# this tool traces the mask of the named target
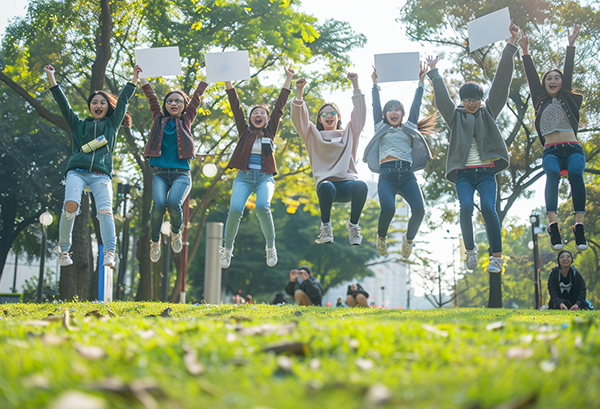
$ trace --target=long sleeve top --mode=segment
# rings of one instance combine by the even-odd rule
[[[538,100],[544,87],[540,80],[539,76],[533,61],[530,55],[523,55],[522,58],[530,91],[536,114],[535,125],[541,145],[545,145],[545,139],[541,132],[540,125],[541,115],[543,111],[551,101],[550,97],[538,105]],[[559,99],[576,136],[578,131],[580,115],[579,111],[583,101],[583,96],[578,94],[569,94],[559,93]],[[574,66],[575,47],[568,46],[567,48],[563,70],[562,87],[568,90],[572,90],[572,81]]]
[[[364,127],[367,115],[365,97],[359,89],[355,89],[352,98],[353,108],[349,122],[344,130],[319,131],[315,125],[310,121],[308,110],[304,101],[293,100],[291,110],[292,121],[298,133],[305,144],[312,170],[314,181],[317,186],[324,181],[331,181],[354,180],[359,179],[355,164],[360,135]]]
[[[153,118],[153,125],[144,152],[144,157],[160,157],[162,140],[166,123],[171,119],[175,119],[177,139],[177,149],[178,159],[189,159],[195,157],[195,150],[193,138],[191,132],[191,125],[196,117],[201,98],[209,83],[201,81],[190,100],[184,112],[177,119],[163,114],[162,109],[155,92],[149,82],[141,88],[148,99]]]
[[[509,167],[509,154],[504,140],[495,120],[507,102],[514,69],[514,55],[517,49],[514,45],[507,43],[504,49],[489,91],[488,97],[475,114],[468,113],[462,105],[455,105],[437,68],[427,72],[434,89],[434,103],[450,130],[450,137],[446,165],[446,177],[451,183],[456,183],[458,169],[465,168],[474,136],[477,143],[481,161],[493,160],[495,174]]]
[[[571,301],[571,304],[576,304],[581,308],[583,307],[586,301],[586,285],[582,275],[577,268],[572,266],[569,271],[567,276],[570,278],[570,288],[561,288],[560,283],[561,269],[557,266],[550,272],[548,280],[548,289],[550,297],[550,305],[559,308],[560,303],[564,303],[565,299]]]
[[[114,112],[110,115],[98,120],[92,117],[82,119],[74,112],[60,86],[56,85],[50,89],[71,132],[72,138],[72,154],[67,165],[67,171],[75,169],[83,169],[91,171],[100,172],[112,177],[113,156],[118,132],[127,112],[128,104],[136,89],[135,84],[127,83],[120,94]],[[102,135],[106,138],[108,144],[88,153],[82,151],[82,146]]]
[[[291,91],[286,88],[282,88],[273,110],[265,127],[258,129],[247,124],[245,115],[235,88],[227,89],[227,94],[231,108],[233,112],[235,122],[239,137],[237,145],[231,157],[227,167],[243,170],[249,170],[248,166],[253,144],[256,138],[266,137],[273,141],[278,131],[278,126]],[[277,175],[276,165],[271,145],[262,143],[262,173]]]

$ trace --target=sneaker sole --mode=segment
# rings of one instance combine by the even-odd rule
[[[587,243],[583,245],[576,245],[576,249],[580,251],[582,251],[586,250],[589,246],[589,244]]]
[[[563,244],[561,242],[560,244],[552,245],[551,246],[552,250],[557,251],[561,250],[563,248]]]
[[[71,263],[63,264],[64,263],[60,263],[58,264],[62,267],[66,267],[72,265],[73,265],[72,261]]]
[[[320,244],[324,244],[333,243],[334,241],[332,238],[331,240],[327,239],[325,240],[317,239],[316,238],[315,243]]]
[[[267,266],[272,267],[276,266],[278,261],[279,260],[276,260],[272,263],[271,264],[268,260],[267,263],[266,262]]]

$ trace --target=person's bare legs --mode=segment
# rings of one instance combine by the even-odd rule
[[[367,308],[369,308],[368,302],[366,297],[362,294],[357,294],[356,296],[356,300],[358,304],[362,307]]]
[[[299,305],[304,306],[312,306],[313,304],[312,302],[305,292],[301,290],[296,290],[294,294],[294,296]]]
[[[357,303],[355,299],[354,296],[350,295],[347,295],[346,302],[346,304],[350,307],[354,307],[358,304]]]

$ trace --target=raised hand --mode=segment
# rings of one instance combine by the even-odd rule
[[[436,65],[439,59],[439,55],[434,58],[433,56],[427,56],[426,61],[427,64],[431,70],[436,68]]]
[[[303,100],[302,99],[302,95],[303,89],[306,85],[307,83],[307,79],[305,78],[300,78],[295,81],[296,90],[296,99],[299,101]]]
[[[291,64],[289,67],[285,68],[286,78],[283,88],[290,89],[292,78],[295,74],[294,70],[292,69]]]
[[[378,75],[377,77],[376,69],[373,64],[373,74],[372,72],[371,76],[373,83],[373,85],[377,85],[377,81]]]
[[[285,69],[286,76],[293,77],[295,75],[295,71],[292,68],[291,63],[290,66],[286,68]]]
[[[574,46],[575,40],[577,39],[580,29],[580,25],[578,24],[576,25],[575,25],[573,33],[571,33],[568,31],[567,30],[568,36],[569,46]]]
[[[523,51],[523,55],[529,55],[528,47],[529,43],[529,39],[528,38],[525,34],[523,30],[521,28],[521,36],[518,41],[518,43],[521,47]]]
[[[296,277],[299,271],[294,269],[290,271],[290,282],[294,282],[296,281]]]
[[[134,67],[134,75],[132,81],[132,83],[135,85],[137,83],[140,71],[141,73],[142,71],[142,70],[140,66],[136,64]]]
[[[347,74],[347,78],[352,82],[354,90],[359,88],[358,83],[358,75],[359,74],[350,72]]]
[[[44,71],[45,71],[49,80],[51,87],[53,87],[57,85],[55,78],[55,70],[53,66],[49,64],[44,67]]]
[[[514,23],[512,19],[511,18],[511,23],[509,29],[511,36],[508,41],[510,44],[514,45],[515,43],[515,41],[519,34],[519,27],[517,27]]]
[[[420,63],[420,67],[419,78],[420,82],[424,82],[426,74],[429,70],[429,69],[428,65],[424,62],[421,61]]]

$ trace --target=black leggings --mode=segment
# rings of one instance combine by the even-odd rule
[[[317,187],[317,192],[321,213],[321,219],[324,224],[330,221],[331,207],[334,202],[351,202],[351,207],[350,222],[357,225],[359,218],[367,198],[368,188],[365,182],[358,180],[330,181],[321,182]]]

